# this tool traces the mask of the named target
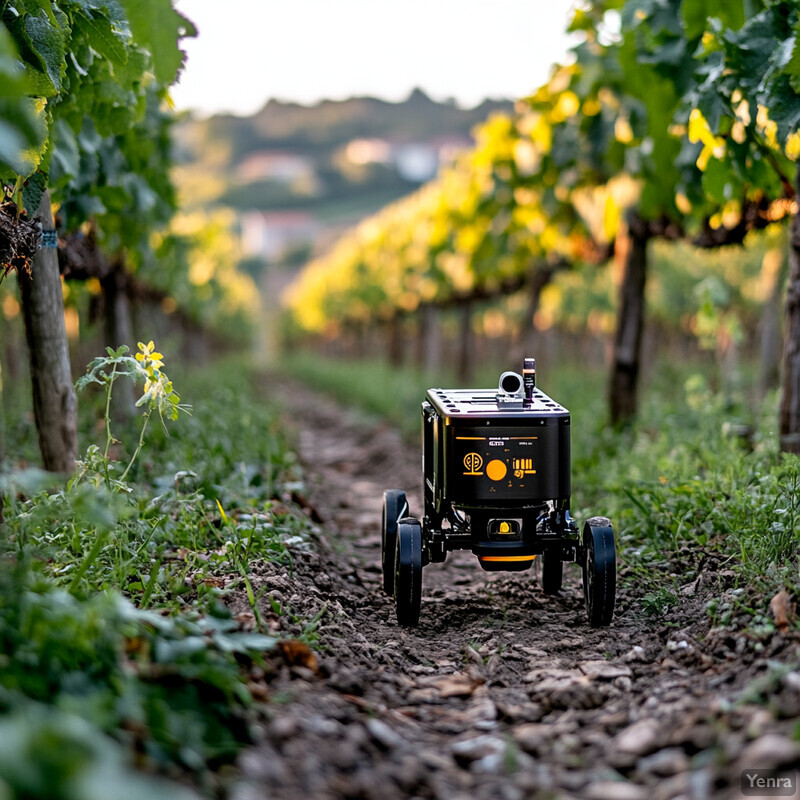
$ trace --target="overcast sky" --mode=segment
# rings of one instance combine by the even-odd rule
[[[548,78],[550,64],[563,60],[570,41],[564,32],[573,0],[294,0],[176,0],[177,7],[198,26],[199,37],[183,42],[189,56],[187,67],[172,95],[178,109],[194,108],[205,114],[226,111],[249,115],[272,98],[309,104],[323,98],[340,99],[354,95],[371,95],[394,101],[404,99],[414,87],[420,87],[438,101],[453,96],[462,106],[471,107],[487,97],[519,97],[529,93]]]

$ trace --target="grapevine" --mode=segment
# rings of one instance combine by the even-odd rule
[[[384,322],[427,305],[440,305],[514,290],[546,266],[600,263],[609,257],[622,239],[636,239],[641,260],[635,304],[641,308],[647,272],[647,242],[653,238],[686,239],[703,248],[743,243],[748,233],[787,219],[796,209],[792,175],[800,152],[800,58],[798,10],[795,1],[715,4],[712,17],[704,0],[608,0],[579,7],[570,28],[581,37],[566,64],[554,67],[549,81],[517,103],[515,115],[494,117],[477,131],[475,147],[416,194],[373,217],[345,237],[329,255],[312,263],[287,295],[286,304],[295,326],[304,332],[333,336],[348,322]],[[618,336],[633,312],[621,304]],[[642,324],[625,336],[640,341]],[[619,366],[635,375],[638,368],[633,361]]]

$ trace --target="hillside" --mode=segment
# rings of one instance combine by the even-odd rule
[[[493,112],[511,110],[511,101],[487,101],[472,109],[462,109],[452,103],[437,103],[417,88],[404,102],[394,103],[371,97],[355,97],[340,101],[326,100],[312,106],[272,100],[249,118],[223,114],[206,119],[186,119],[176,127],[177,179],[184,209],[226,206],[239,212],[244,250],[250,257],[269,262],[301,260],[314,248],[324,247],[339,230],[409,192],[433,176],[440,164],[471,144],[471,129]]]

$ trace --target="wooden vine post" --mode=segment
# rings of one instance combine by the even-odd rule
[[[77,401],[71,373],[64,316],[62,288],[56,248],[43,246],[33,257],[30,274],[23,270],[18,273],[26,337],[29,354],[34,413],[44,468],[53,472],[70,473],[74,470],[78,452],[77,431]],[[44,191],[37,214],[45,231],[52,231],[54,227],[49,191]]]
[[[800,213],[795,213],[791,223],[789,247],[789,275],[786,293],[782,391],[779,423],[781,451],[800,454]],[[798,193],[800,197],[800,161],[796,169],[796,184]]]
[[[459,381],[465,385],[471,380],[472,373],[473,353],[474,345],[472,327],[472,320],[473,308],[471,302],[466,301],[459,305],[458,314],[458,332],[456,362],[456,374]]]
[[[647,225],[635,214],[631,214],[628,223],[628,249],[625,255],[624,268],[620,291],[619,309],[614,344],[613,360],[609,388],[609,402],[610,420],[613,425],[623,425],[632,421],[636,415],[642,339],[645,314],[645,290],[647,271],[647,248],[649,233]]]
[[[130,280],[125,269],[124,261],[120,255],[110,266],[100,280],[104,301],[104,334],[106,344],[116,349],[125,344],[135,350],[130,302]],[[111,399],[111,410],[113,419],[118,422],[123,422],[132,418],[135,413],[134,389],[126,379],[115,384]]]

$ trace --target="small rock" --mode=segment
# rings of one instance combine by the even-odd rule
[[[590,784],[585,788],[583,796],[588,800],[647,800],[651,792],[647,788],[625,781],[604,780],[595,782]]]
[[[597,708],[603,704],[605,696],[587,676],[581,675],[579,677],[547,678],[531,688],[531,698],[550,709],[588,709]]]
[[[376,718],[372,718],[366,721],[366,727],[370,735],[379,746],[386,750],[392,750],[405,744],[405,740],[400,735],[384,722]]]
[[[624,665],[602,660],[582,662],[579,666],[582,673],[592,679],[606,680],[610,681],[620,677],[631,678],[632,674],[630,668]]]
[[[304,680],[308,682],[313,681],[316,675],[316,671],[302,666],[294,666],[290,668],[290,673],[294,679]]]
[[[326,573],[322,572],[315,575],[314,580],[315,584],[321,589],[326,590],[330,589],[332,585],[332,580],[330,576]]]
[[[762,736],[773,720],[772,714],[766,709],[758,707],[754,709],[752,714],[747,723],[746,732],[748,737],[754,739]]]
[[[297,718],[293,716],[277,716],[267,727],[268,734],[271,738],[279,741],[289,739],[296,735],[299,729],[299,723]]]
[[[629,712],[626,710],[615,711],[603,713],[598,720],[599,724],[608,732],[612,734],[617,732],[629,723]]]
[[[640,760],[637,764],[637,771],[654,774],[661,777],[668,777],[687,770],[689,766],[689,759],[684,750],[678,747],[669,747],[661,750]]]
[[[480,646],[478,650],[479,654],[483,656],[486,656],[492,653],[496,652],[498,645],[497,638],[492,638]]]
[[[467,697],[473,694],[480,683],[467,673],[455,673],[450,675],[438,676],[432,681],[432,685],[443,699],[454,697]]]
[[[642,662],[646,662],[647,660],[644,648],[636,644],[634,647],[622,656],[622,661],[626,663]]]
[[[684,639],[678,641],[674,640],[669,640],[666,645],[668,651],[672,652],[689,649],[689,643]]]
[[[644,755],[652,751],[656,748],[660,733],[658,724],[652,719],[648,718],[637,721],[618,734],[614,741],[617,750],[634,755]]]
[[[537,722],[543,717],[545,713],[541,705],[534,703],[505,703],[499,702],[497,705],[499,716],[504,720],[513,723],[532,723]]]
[[[420,760],[424,765],[433,770],[448,770],[452,768],[452,762],[450,759],[439,753],[431,750],[423,749],[419,755]]]
[[[334,720],[325,717],[321,715],[315,715],[304,721],[304,728],[309,732],[330,739],[334,739],[340,736],[342,731],[342,726]]]
[[[483,659],[479,653],[470,646],[469,645],[465,648],[464,653],[466,658],[478,667],[483,668],[484,664]]]
[[[256,781],[261,784],[278,783],[286,781],[288,777],[285,762],[273,748],[263,745],[257,749],[245,750],[236,762],[238,767],[247,779]]]
[[[651,800],[687,800],[693,796],[690,793],[690,772],[682,772],[675,775],[664,778],[660,778],[654,789]],[[701,795],[694,795],[699,799]]]
[[[441,701],[441,696],[435,688],[430,687],[412,690],[408,696],[408,702],[410,705],[414,705],[430,703],[437,703]]]
[[[360,748],[364,746],[368,742],[369,736],[367,730],[362,726],[354,724],[350,724],[345,726],[345,737],[350,744]]]
[[[748,745],[740,756],[740,762],[744,768],[775,768],[793,762],[800,757],[800,745],[779,734],[766,734]]]
[[[612,680],[612,685],[619,690],[626,693],[631,691],[633,686],[632,679],[629,677],[621,676]]]
[[[517,744],[524,750],[531,753],[537,753],[544,742],[552,739],[553,735],[552,726],[546,724],[534,723],[527,723],[519,726],[512,730],[512,734]]]
[[[520,646],[520,650],[524,653],[533,658],[537,659],[544,658],[548,658],[549,654],[544,650],[536,648],[525,646]]]
[[[505,752],[493,752],[485,756],[472,762],[470,766],[470,770],[475,773],[492,774],[498,773],[503,769],[505,762]]]
[[[497,719],[497,709],[493,701],[488,696],[474,700],[467,709],[466,716],[468,722],[476,723],[486,721],[493,721]]]
[[[700,583],[700,576],[690,583],[686,584],[679,589],[679,593],[684,596],[689,597],[694,596],[697,592],[698,586]]]
[[[338,742],[328,753],[327,757],[334,766],[340,771],[348,772],[353,770],[358,764],[361,759],[359,749],[350,742],[346,740]]]
[[[795,691],[800,691],[800,672],[796,671],[792,671],[787,674],[783,677],[782,681],[786,687],[791,689]]]
[[[554,668],[544,669],[538,668],[526,673],[523,678],[524,682],[541,684],[546,681],[569,680],[577,679],[581,677],[581,673],[575,670],[571,670]]]
[[[345,694],[360,696],[364,690],[363,681],[353,672],[346,670],[338,670],[327,680],[328,686],[338,692]]]
[[[485,758],[493,754],[498,754],[502,755],[506,749],[506,744],[503,740],[493,736],[484,735],[473,738],[456,742],[451,745],[451,751],[456,759],[459,763],[470,762]]]

